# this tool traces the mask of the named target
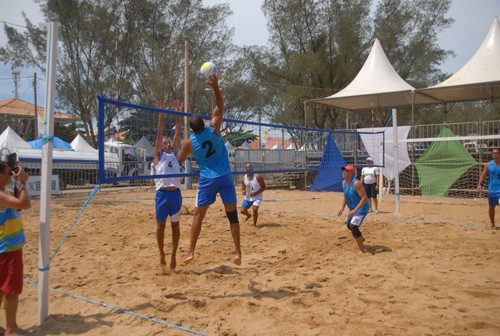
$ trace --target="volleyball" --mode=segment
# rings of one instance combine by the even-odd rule
[[[205,79],[209,79],[209,76],[213,74],[217,73],[217,67],[214,63],[210,62],[206,62],[201,66],[200,70],[200,72],[204,77]]]

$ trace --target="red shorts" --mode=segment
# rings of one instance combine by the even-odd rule
[[[0,255],[0,292],[7,296],[17,294],[21,294],[23,287],[23,256],[22,249],[20,249],[15,251],[2,253]]]

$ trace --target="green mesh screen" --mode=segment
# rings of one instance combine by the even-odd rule
[[[460,141],[456,140],[451,141],[435,141],[428,149],[415,163],[418,173],[421,191],[423,196],[447,196],[450,188],[454,182],[470,168],[477,163]],[[452,137],[456,135],[450,129],[446,122],[437,137]]]

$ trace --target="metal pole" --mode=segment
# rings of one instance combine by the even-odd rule
[[[39,247],[39,259],[38,278],[39,282],[38,291],[38,323],[41,324],[48,316],[49,269],[50,229],[50,219],[52,168],[52,159],[53,141],[44,141],[42,153],[41,182],[40,207],[40,224]],[[45,97],[45,118],[46,124],[44,137],[53,137],[54,131],[54,110],[56,90],[57,39],[58,23],[53,22],[48,24],[47,41],[47,71]]]
[[[395,195],[396,207],[395,212],[399,214],[400,212],[400,200],[399,177],[399,171],[398,142],[397,119],[397,113],[396,109],[392,109],[393,119],[393,132],[394,150],[395,184]]]
[[[185,39],[185,54],[184,77],[184,111],[188,113],[190,109],[189,104],[189,42]],[[189,130],[189,123],[188,118],[186,115],[185,120],[184,131],[184,136],[186,142],[189,138],[190,133]],[[190,174],[192,172],[191,159],[192,157],[188,156],[185,162],[185,173]],[[185,176],[185,190],[192,190],[192,181],[191,176]]]

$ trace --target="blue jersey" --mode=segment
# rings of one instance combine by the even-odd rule
[[[191,135],[191,139],[193,147],[193,152],[192,154],[200,168],[200,176],[208,178],[214,178],[223,176],[230,172],[230,168],[227,150],[224,144],[222,136],[215,134],[215,133],[210,126],[206,126],[204,130],[200,133]]]
[[[494,160],[491,160],[489,166],[488,170],[489,176],[489,184],[488,189],[489,193],[500,193],[500,166],[495,166]]]
[[[343,190],[347,206],[348,206],[349,210],[353,211],[352,210],[357,207],[357,206],[361,200],[361,198],[358,193],[354,188],[354,183],[359,180],[355,178],[353,178],[350,185],[349,189],[347,189],[347,183],[348,182],[344,181]],[[359,211],[366,213],[370,212],[370,204],[368,200]]]

